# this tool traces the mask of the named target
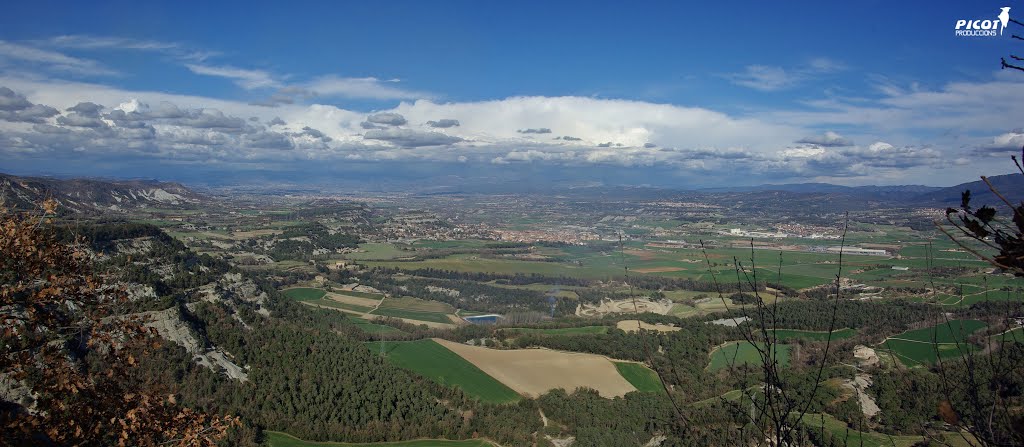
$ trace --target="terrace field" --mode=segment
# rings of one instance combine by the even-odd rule
[[[366,346],[374,352],[381,352],[389,362],[397,366],[414,372],[441,384],[459,387],[468,395],[490,402],[501,403],[517,401],[522,397],[507,386],[488,375],[479,368],[433,340],[426,339],[407,342],[387,342],[381,341],[367,342]]]

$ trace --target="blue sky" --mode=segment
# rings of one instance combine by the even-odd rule
[[[1008,36],[1024,29],[1011,24],[1003,37],[955,37],[953,24],[960,19],[995,19],[1000,7],[1015,4],[983,2],[736,2],[687,6],[681,2],[326,2],[105,2],[101,5],[36,1],[8,5],[0,24],[0,170],[28,174],[147,176],[192,181],[214,178],[243,182],[270,180],[314,183],[340,177],[389,179],[410,184],[426,179],[464,182],[547,181],[684,186],[822,181],[846,184],[916,183],[946,185],[1008,170],[1007,156],[1024,144],[1024,72],[999,69],[999,58],[1024,48]]]

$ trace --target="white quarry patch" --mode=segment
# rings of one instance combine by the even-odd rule
[[[750,318],[746,316],[741,317],[726,318],[710,321],[711,325],[712,324],[730,327],[735,327],[745,322],[750,320]]]
[[[150,197],[157,201],[161,202],[165,202],[175,204],[185,201],[185,198],[177,194],[171,193],[161,188],[157,188],[149,192]]]
[[[452,289],[429,285],[425,287],[428,291],[436,293],[442,293],[448,295],[452,297],[457,297],[460,295],[460,291]]]

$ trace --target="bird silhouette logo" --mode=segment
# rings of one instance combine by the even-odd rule
[[[1002,35],[1004,30],[1008,24],[1010,19],[1009,14],[1010,7],[1002,7],[1001,12],[998,16],[999,21],[1001,22],[1000,35]]]

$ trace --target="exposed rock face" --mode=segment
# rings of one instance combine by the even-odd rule
[[[224,351],[216,347],[207,347],[207,343],[195,334],[189,325],[183,321],[175,308],[159,311],[148,312],[143,314],[149,318],[147,326],[155,328],[160,336],[181,346],[192,355],[196,362],[215,371],[224,373],[231,378],[244,382],[248,380],[247,374],[243,368],[234,363]]]
[[[240,273],[227,273],[218,282],[205,285],[199,289],[199,295],[204,301],[215,302],[223,302],[229,305],[236,303],[246,303],[254,306],[259,314],[270,317],[270,313],[266,306],[268,295],[264,292],[251,280],[246,278]]]
[[[866,390],[872,383],[871,376],[867,374],[857,374],[853,380],[844,381],[843,386],[854,391],[860,405],[862,411],[865,417],[870,418],[880,413],[880,409],[872,396],[868,394]]]
[[[29,388],[23,382],[14,380],[6,375],[0,375],[0,401],[12,402],[19,405],[31,414],[36,414],[36,397]]]

